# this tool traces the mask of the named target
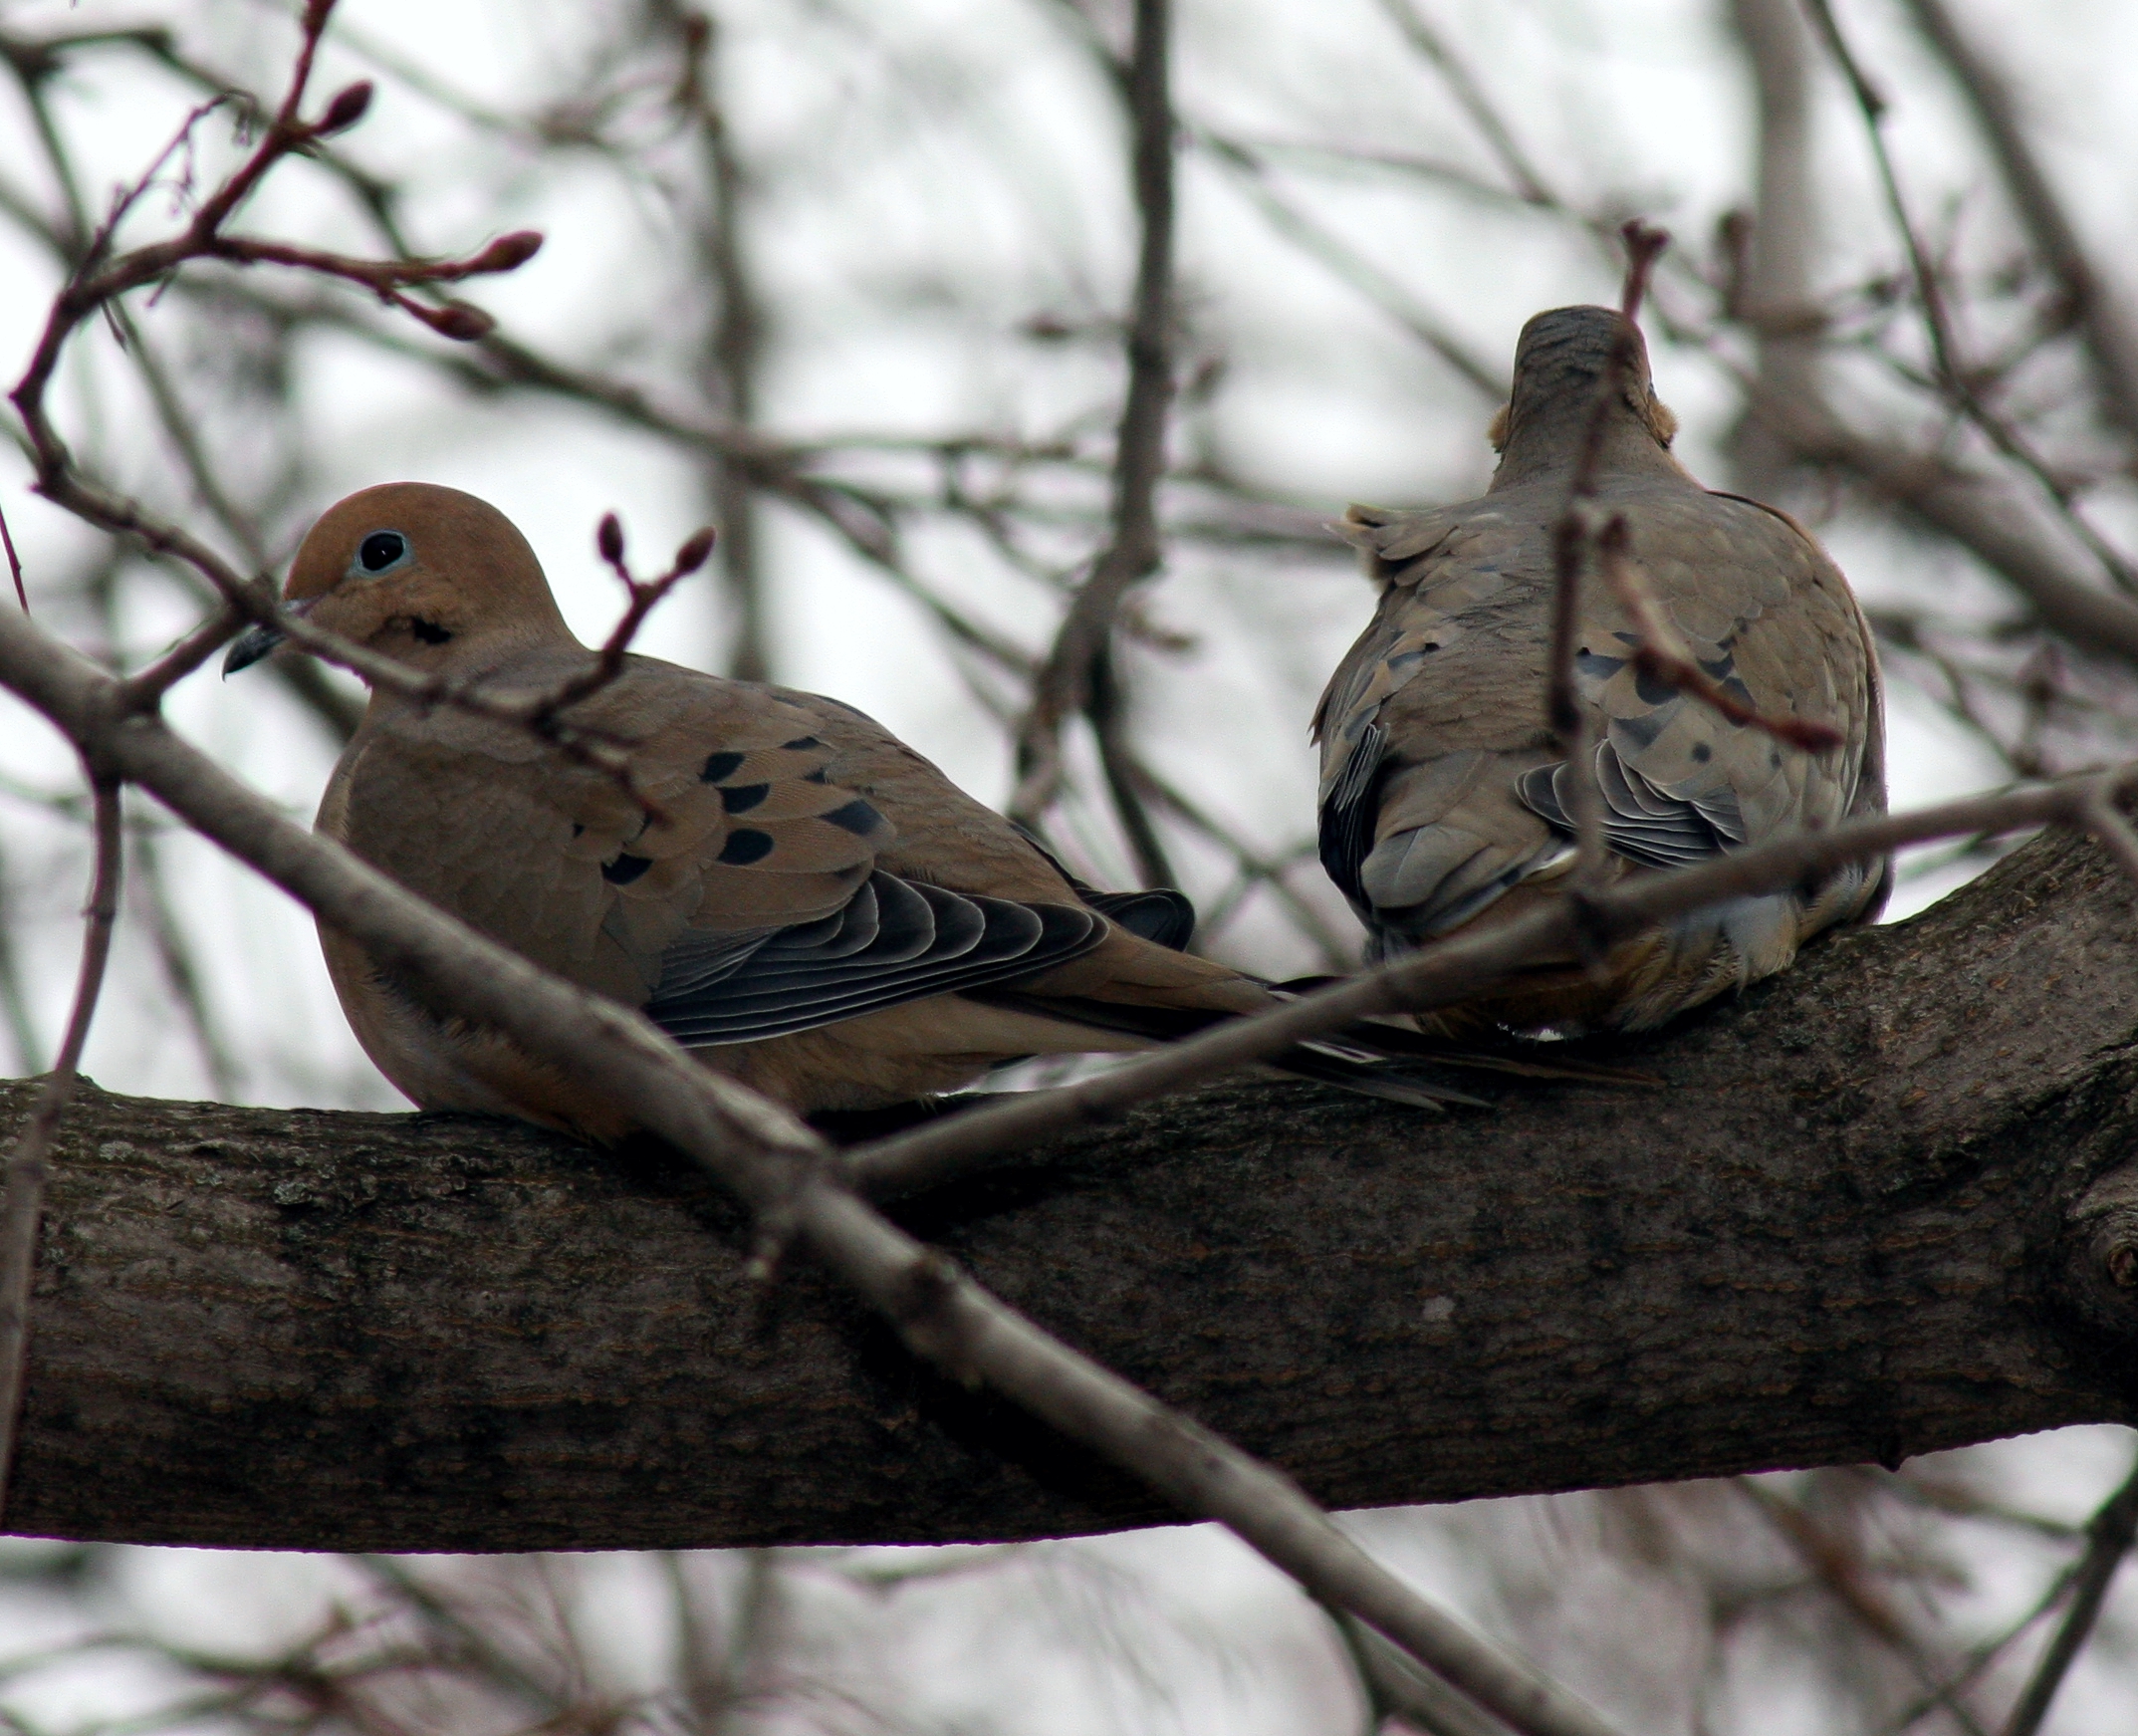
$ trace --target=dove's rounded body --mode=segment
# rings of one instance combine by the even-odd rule
[[[627,656],[614,678],[577,696],[560,714],[574,736],[622,755],[629,777],[570,754],[520,721],[379,688],[331,778],[319,829],[482,933],[589,990],[642,1011],[703,1061],[803,1113],[874,1108],[964,1086],[1007,1059],[1036,1054],[1127,1050],[1274,1002],[1266,985],[1185,952],[1178,894],[1100,894],[1070,881],[1046,853],[864,715],[836,701]],[[291,573],[287,606],[314,623],[494,699],[540,700],[590,672],[597,656],[570,634],[529,545],[495,508],[447,488],[391,483],[333,507],[310,532]],[[332,978],[356,1033],[380,1070],[421,1107],[511,1114],[605,1140],[633,1126],[629,1106],[602,1099],[496,1033],[435,1013],[344,935],[322,928]],[[263,635],[233,648],[234,665],[264,655]]]
[[[1604,821],[1608,877],[1669,867],[1885,807],[1882,699],[1871,633],[1842,576],[1794,520],[1757,503],[1704,490],[1667,451],[1674,420],[1655,399],[1637,333],[1607,309],[1560,309],[1533,320],[1522,338],[1501,465],[1486,496],[1437,511],[1405,514],[1353,507],[1345,523],[1383,594],[1374,620],[1334,674],[1314,719],[1322,752],[1321,859],[1368,926],[1372,956],[1403,950],[1472,925],[1504,921],[1564,892],[1572,866],[1570,777],[1545,721],[1557,527],[1615,343],[1628,360],[1600,426],[1589,521],[1625,520],[1633,568],[1671,628],[1714,682],[1761,713],[1833,727],[1842,745],[1816,754],[1785,745],[1645,674],[1634,660],[1635,625],[1593,569],[1583,578],[1574,673],[1592,755],[1586,771]],[[1816,885],[1696,914],[1620,946],[1597,972],[1553,960],[1499,993],[1434,1018],[1436,1031],[1642,1028],[1785,966],[1812,933],[1874,913],[1885,887],[1884,864],[1843,868]]]

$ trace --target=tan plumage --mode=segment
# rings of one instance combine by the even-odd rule
[[[1553,586],[1552,539],[1608,353],[1626,324],[1611,310],[1575,307],[1538,315],[1521,337],[1500,466],[1485,497],[1423,514],[1352,507],[1343,527],[1383,591],[1376,617],[1334,673],[1314,717],[1321,762],[1321,860],[1368,926],[1375,957],[1516,914],[1561,892],[1570,863],[1570,792],[1544,716]],[[1627,655],[1637,636],[1607,588],[1591,573],[1582,590],[1576,680],[1595,754],[1586,774],[1601,792],[1612,878],[1885,809],[1882,695],[1871,633],[1841,574],[1793,519],[1752,501],[1704,490],[1667,451],[1675,421],[1654,397],[1637,332],[1631,333],[1637,363],[1605,417],[1595,513],[1627,518],[1634,563],[1672,624],[1713,678],[1767,715],[1810,719],[1842,731],[1841,748],[1809,755],[1642,676]],[[1693,917],[1619,948],[1596,975],[1560,960],[1489,999],[1434,1017],[1429,1029],[1640,1028],[1788,965],[1802,942],[1824,927],[1873,915],[1885,892],[1885,864],[1841,869],[1819,885]]]
[[[408,887],[549,970],[651,1016],[704,1062],[805,1113],[876,1107],[968,1084],[991,1066],[1021,1055],[1131,1049],[1273,1001],[1265,985],[1137,933],[1184,941],[1178,894],[1096,894],[1071,882],[1044,852],[861,713],[829,698],[723,679],[632,655],[617,678],[569,708],[570,726],[627,753],[638,801],[603,769],[574,762],[521,726],[377,689],[322,800],[318,826]],[[286,609],[400,661],[504,696],[552,694],[594,661],[564,624],[532,549],[495,508],[450,489],[401,482],[364,490],[328,511],[304,541],[287,584]],[[605,1140],[630,1129],[629,1106],[597,1100],[494,1033],[433,1016],[343,935],[322,931],[331,974],[353,1028],[380,1070],[421,1107],[509,1113]],[[232,649],[233,668],[268,653],[278,633],[258,628]]]

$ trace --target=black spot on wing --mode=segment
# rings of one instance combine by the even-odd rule
[[[784,750],[797,751],[817,748],[823,745],[820,739],[812,735],[806,735],[780,744]]]
[[[879,829],[883,823],[880,815],[866,800],[856,799],[821,816],[822,820],[859,837],[867,837]]]
[[[1611,739],[1628,741],[1636,751],[1649,747],[1676,715],[1675,710],[1659,709],[1626,717],[1611,718],[1609,729]]]
[[[762,804],[770,793],[770,783],[759,783],[745,786],[723,786],[720,791],[724,813],[731,814],[744,813]]]
[[[1636,668],[1636,693],[1641,702],[1650,706],[1662,706],[1677,697],[1677,689],[1668,683],[1656,678],[1645,668]]]
[[[734,773],[741,765],[746,757],[743,753],[730,751],[719,751],[708,756],[700,773],[701,782],[717,783]]]
[[[627,854],[620,855],[613,861],[602,866],[601,870],[603,878],[614,884],[625,885],[633,882],[644,874],[652,865],[651,859]]]
[[[716,859],[721,864],[728,866],[749,866],[763,860],[773,851],[775,842],[770,834],[750,828],[738,828],[729,834]]]

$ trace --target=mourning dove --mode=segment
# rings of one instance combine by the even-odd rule
[[[1573,776],[1594,780],[1610,878],[1682,865],[1885,807],[1882,695],[1872,636],[1842,575],[1789,515],[1745,498],[1704,490],[1669,453],[1675,418],[1655,397],[1638,332],[1612,310],[1577,306],[1537,315],[1521,333],[1496,475],[1483,498],[1425,513],[1352,507],[1342,527],[1382,590],[1376,616],[1335,672],[1318,706],[1320,859],[1369,929],[1368,956],[1386,956],[1468,928],[1507,920],[1564,892],[1572,863]],[[1640,1029],[1786,966],[1814,932],[1874,915],[1886,891],[1887,864],[1844,867],[1815,884],[1692,915],[1617,947],[1597,970],[1556,959],[1483,999],[1420,1021],[1428,1032]],[[1600,423],[1594,518],[1624,515],[1633,564],[1665,618],[1716,684],[1760,713],[1832,726],[1842,745],[1816,754],[1783,744],[1643,673],[1628,656],[1640,638],[1610,590],[1591,573],[1581,591],[1574,677],[1592,751],[1578,774],[1559,757],[1544,714],[1553,597],[1553,540],[1613,346],[1625,338],[1630,357]]]
[[[565,754],[524,725],[377,687],[327,788],[317,826],[399,882],[542,967],[643,1013],[709,1066],[805,1114],[875,1108],[965,1086],[1002,1061],[1024,1056],[1133,1049],[1277,1003],[1269,986],[1181,950],[1194,914],[1176,892],[1101,894],[1072,881],[1039,847],[859,711],[831,698],[712,676],[632,654],[614,677],[562,713],[573,732],[623,751],[630,780]],[[367,489],[328,510],[306,537],[290,573],[284,609],[411,667],[504,697],[554,694],[596,662],[566,626],[532,548],[502,513],[446,487],[399,482]],[[629,1106],[603,1100],[495,1032],[434,1015],[345,936],[323,925],[323,948],[344,1009],[368,1056],[419,1107],[509,1114],[608,1142],[632,1129]],[[1282,1056],[1286,1069],[1413,1102],[1460,1095],[1393,1079],[1354,1045]],[[284,631],[261,625],[232,645],[226,673],[272,652]]]

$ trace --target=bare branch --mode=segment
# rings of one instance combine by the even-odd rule
[[[1810,93],[1811,47],[1799,0],[1733,0],[1730,16],[1754,76],[1759,123],[1756,203],[1749,225],[1739,212],[1725,218],[1722,240],[1730,255],[1724,298],[1726,314],[1749,324],[1757,336],[1757,378],[1762,388],[1780,394],[1818,392],[1820,355],[1817,336],[1825,317],[1814,301],[1814,261],[1819,241],[1813,160],[1814,107]],[[1742,413],[1730,441],[1741,484],[1748,493],[1766,493],[1778,480],[1788,454],[1768,430]]]
[[[27,598],[23,568],[7,522],[4,506],[0,506],[0,549],[4,551],[20,607],[27,615],[29,607]]]
[[[1600,572],[1640,636],[1632,659],[1647,678],[1689,695],[1735,724],[1755,728],[1782,742],[1807,752],[1828,751],[1843,744],[1844,734],[1834,727],[1793,716],[1770,716],[1739,700],[1708,676],[1667,621],[1634,562],[1629,527],[1623,514],[1614,514],[1595,538]]]
[[[2103,590],[2043,521],[2043,517],[2000,480],[1937,456],[1922,456],[1881,437],[1856,431],[1825,405],[1802,396],[1754,390],[1750,413],[1808,461],[1837,465],[1967,549],[2028,599],[2051,628],[2081,648],[2138,663],[2138,606]]]
[[[2110,801],[2103,799],[2088,804],[2083,816],[2083,826],[2114,858],[2120,867],[2138,882],[2138,834]]]
[[[2138,440],[2138,330],[2124,295],[2097,269],[2027,136],[2017,96],[1992,63],[1963,33],[1944,0],[1905,0],[1918,28],[1946,65],[1974,113],[1995,157],[2020,221],[2061,286],[2068,310],[2078,323],[2107,413],[2128,437]]]
[[[697,128],[709,205],[699,226],[698,245],[717,293],[717,309],[708,347],[709,372],[728,426],[746,432],[757,419],[768,319],[752,275],[744,230],[748,181],[722,100],[718,19],[660,0],[656,13],[673,17],[686,65],[675,103]],[[771,679],[771,641],[756,495],[759,480],[750,467],[721,458],[713,480],[715,515],[723,531],[720,569],[735,621],[727,668],[738,679],[759,681]]]
[[[650,582],[637,582],[625,562],[623,536],[618,518],[611,512],[598,521],[596,549],[626,590],[627,608],[586,671],[527,703],[518,721],[545,737],[560,728],[560,714],[610,684],[622,671],[627,650],[650,613],[680,581],[702,567],[715,546],[715,532],[703,528],[680,545],[669,570]]]
[[[1938,1671],[1902,1615],[1870,1582],[1853,1540],[1820,1525],[1801,1505],[1751,1479],[1739,1479],[1734,1485],[1739,1495],[1761,1514],[1798,1557],[1816,1584],[1839,1604],[1854,1622],[1902,1659],[1919,1681],[1939,1694],[1938,1701],[1969,1736],[1987,1736],[1982,1726],[1951,1683],[1939,1684]]]
[[[1369,1732],[1381,1730],[1384,1720],[1395,1719],[1424,1736],[1508,1736],[1508,1727],[1415,1662],[1368,1627],[1341,1612],[1328,1612],[1370,1706]]]
[[[1129,739],[1124,701],[1111,647],[1102,647],[1090,666],[1086,713],[1092,725],[1108,793],[1133,857],[1138,876],[1145,886],[1172,886],[1176,877],[1145,801],[1150,780]]]
[[[1547,205],[1560,203],[1517,141],[1511,127],[1485,94],[1479,81],[1444,36],[1428,22],[1412,0],[1382,0],[1382,8],[1410,45],[1434,65],[1511,179],[1519,195],[1528,203]]]
[[[2004,1736],[2035,1736],[2068,1670],[2092,1630],[2113,1578],[2138,1538],[2138,1470],[2134,1470],[2089,1522],[2087,1547],[2073,1580],[2072,1602],[2061,1624],[2042,1656],[2004,1729]],[[2133,841],[2126,826],[2116,852],[2128,870],[2132,866],[2123,853]]]
[[[240,1087],[242,1077],[229,1049],[219,1034],[182,920],[169,895],[155,833],[137,825],[127,827],[133,867],[129,881],[146,916],[148,929],[165,983],[190,1032],[211,1090],[219,1101],[231,1101]]]
[[[1505,377],[1478,357],[1433,314],[1419,304],[1413,292],[1272,186],[1261,152],[1243,142],[1200,127],[1191,135],[1216,162],[1229,169],[1272,227],[1379,308],[1493,405],[1505,400]]]
[[[155,706],[170,687],[203,664],[245,626],[245,616],[234,606],[226,602],[156,660],[127,678],[123,688],[129,708],[144,709]]]
[[[1620,225],[1620,235],[1626,252],[1626,266],[1622,284],[1620,312],[1627,321],[1637,324],[1657,263],[1671,243],[1669,231],[1650,227],[1635,217]]]
[[[1982,399],[1972,371],[1963,363],[1938,270],[1911,216],[1885,132],[1888,104],[1860,66],[1842,34],[1828,0],[1805,0],[1858,103],[1892,219],[1904,243],[1926,327],[1940,388],[1954,406],[2005,455],[2025,470],[2062,510],[2067,522],[2118,585],[2127,592],[2138,593],[2138,571],[2084,518],[2071,488],[2006,418],[1995,413]]]
[[[1285,907],[1305,937],[1320,952],[1324,966],[1333,972],[1348,969],[1356,961],[1356,939],[1340,931],[1319,908],[1290,884],[1289,871],[1314,859],[1315,848],[1311,840],[1280,859],[1263,854],[1168,781],[1145,767],[1140,769],[1153,799],[1232,857],[1244,887],[1265,884]],[[1208,910],[1200,927],[1205,940],[1222,926],[1228,913],[1222,899]]]
[[[1009,808],[1014,819],[1036,826],[1052,804],[1061,779],[1061,733],[1069,718],[1089,705],[1094,667],[1110,641],[1116,615],[1130,586],[1156,572],[1164,556],[1156,514],[1156,489],[1164,471],[1167,410],[1173,392],[1172,364],[1174,177],[1174,122],[1169,89],[1169,0],[1135,0],[1133,44],[1124,87],[1133,140],[1133,188],[1142,231],[1126,348],[1129,379],[1117,430],[1110,539],[1071,603],[1037,680],[1018,746],[1020,782]]]

